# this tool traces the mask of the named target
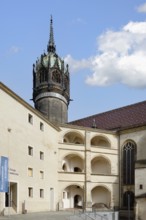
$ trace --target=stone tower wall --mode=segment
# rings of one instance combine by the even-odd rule
[[[49,119],[49,121],[57,123],[67,123],[68,119],[68,112],[67,106],[65,102],[59,99],[52,97],[45,97],[47,98],[40,99],[40,100],[36,102],[36,108]]]

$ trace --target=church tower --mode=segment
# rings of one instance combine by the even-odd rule
[[[49,41],[47,47],[47,53],[43,53],[33,66],[33,99],[35,107],[38,110],[45,116],[49,119],[48,120],[54,123],[67,123],[68,119],[68,107],[70,99],[70,77],[68,67],[68,65],[64,66],[64,60],[61,59],[56,52],[56,48],[54,40],[53,27],[53,21],[51,16],[50,23],[50,32]]]

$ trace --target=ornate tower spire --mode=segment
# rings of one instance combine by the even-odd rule
[[[48,44],[47,49],[48,53],[51,52],[55,53],[56,49],[56,48],[54,40],[53,27],[53,21],[52,16],[51,14],[50,25],[50,35]]]
[[[54,41],[53,30],[53,22],[52,17],[51,15],[50,26],[50,36],[49,41],[47,47],[47,54],[45,53],[41,54],[40,58],[38,58],[36,62],[33,66],[33,99],[35,106],[35,108],[41,112],[48,120],[54,123],[67,123],[68,119],[68,107],[70,100],[70,77],[68,65],[65,65],[64,60],[60,58],[60,56],[56,53],[56,49]]]

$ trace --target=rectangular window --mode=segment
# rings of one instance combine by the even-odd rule
[[[139,189],[143,189],[143,185],[141,183],[139,186]]]
[[[28,146],[28,155],[33,156],[33,148],[30,146]]]
[[[44,198],[44,189],[40,189],[40,198]]]
[[[32,168],[28,168],[28,175],[29,177],[33,177],[33,169]]]
[[[44,160],[44,154],[41,150],[40,153],[40,160]]]
[[[28,122],[31,124],[33,124],[33,116],[30,114],[28,114]]]
[[[40,130],[43,131],[44,131],[44,125],[41,121],[40,123]]]
[[[40,179],[44,179],[44,172],[42,171],[40,171]]]
[[[32,187],[28,187],[28,197],[33,197],[33,188]]]

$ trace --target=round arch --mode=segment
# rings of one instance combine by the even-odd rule
[[[84,138],[83,134],[79,133],[81,132],[75,131],[66,131],[68,132],[64,133],[62,140],[63,143],[78,144],[84,144]]]
[[[111,142],[109,138],[104,135],[97,135],[93,136],[90,142],[91,144],[91,146],[97,146],[106,147],[110,148],[111,146]]]
[[[64,209],[71,208],[82,208],[83,206],[83,197],[84,193],[83,191],[83,187],[78,184],[75,184],[71,185],[71,184],[67,186],[62,190],[62,199],[63,207]]]
[[[108,189],[109,188],[102,185],[97,185],[99,186],[95,186],[92,190],[91,193],[92,203],[92,207],[95,209],[108,209],[110,208],[111,200],[111,191]]]
[[[63,160],[66,156],[70,155],[74,155],[79,157],[83,160],[84,160],[84,156],[82,154],[78,152],[70,151],[71,152],[66,152],[65,154],[61,156],[61,160]]]
[[[111,161],[108,159],[110,158],[108,158],[103,155],[97,155],[99,156],[95,156],[91,161],[91,170],[93,174],[103,174],[110,175],[111,173]]]
[[[64,186],[62,186],[61,191],[62,193],[63,191],[63,190],[71,186],[76,186],[82,189],[83,191],[84,187],[84,186],[80,184],[77,182],[78,183],[71,184],[67,184]]]
[[[103,184],[97,184],[91,187],[91,192],[94,188],[98,187],[102,187],[106,189],[111,193],[111,190],[107,185]]]
[[[84,168],[84,159],[82,159],[82,157],[78,154],[75,153],[71,154],[67,154],[64,158],[63,156],[62,163],[62,170],[64,170],[66,172],[83,172]]]
[[[106,156],[102,154],[100,154],[93,156],[93,158],[91,159],[91,163],[92,161],[93,160],[99,157],[101,158],[101,157],[108,161],[108,162],[111,166],[111,160]]]

